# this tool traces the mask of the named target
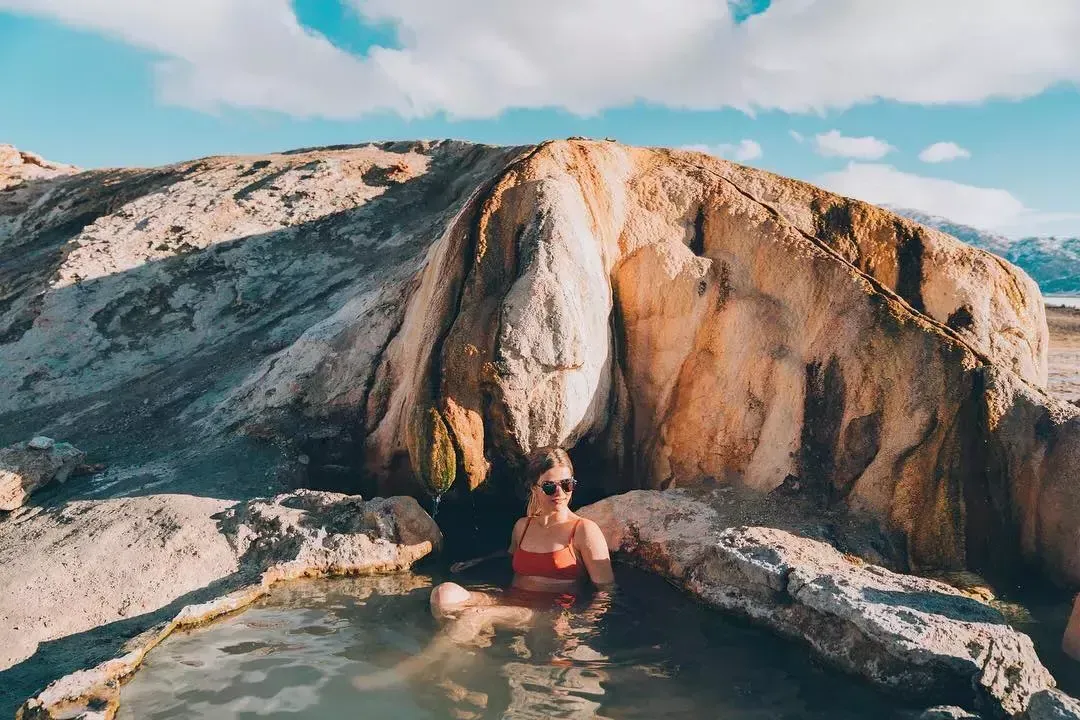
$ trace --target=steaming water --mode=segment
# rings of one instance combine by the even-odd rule
[[[860,683],[811,661],[805,649],[701,607],[655,577],[619,566],[619,590],[606,604],[544,614],[530,631],[499,630],[486,647],[464,647],[412,677],[377,690],[357,691],[350,679],[389,669],[422,652],[440,629],[426,606],[434,578],[417,575],[348,580],[309,581],[280,590],[247,610],[206,627],[173,636],[150,654],[144,666],[122,690],[119,718],[139,720],[185,718],[404,718],[723,718],[733,720],[850,719],[888,720],[901,717],[901,706]]]

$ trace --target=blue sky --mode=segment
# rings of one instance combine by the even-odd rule
[[[551,0],[546,4],[505,0],[496,6],[479,0],[52,0],[0,0],[0,142],[86,167],[159,164],[212,154],[257,153],[299,147],[395,138],[455,138],[503,144],[581,135],[644,145],[691,146],[874,202],[907,205],[1008,234],[1080,234],[1080,95],[1075,84],[1080,75],[1080,4],[1073,0],[1029,0],[1019,14],[1012,0],[916,0],[868,5],[861,0],[655,0]]]

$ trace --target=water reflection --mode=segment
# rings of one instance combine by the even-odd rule
[[[283,587],[253,608],[215,624],[174,637],[150,654],[146,665],[122,691],[120,718],[259,717],[364,718],[641,718],[670,717],[884,719],[896,716],[897,706],[858,683],[810,663],[804,650],[697,606],[658,579],[628,570],[620,574],[620,593],[596,595],[569,609],[536,611],[526,625],[454,639],[452,626],[439,626],[427,611],[427,594],[439,579],[418,575],[307,582]],[[381,678],[380,683],[360,692],[353,683],[356,677]],[[433,647],[439,651],[434,660],[401,672],[419,657],[429,658]]]

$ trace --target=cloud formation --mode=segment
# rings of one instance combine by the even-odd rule
[[[951,161],[963,158],[970,158],[971,152],[953,142],[937,142],[923,149],[918,156],[921,161],[928,163],[938,163]]]
[[[827,133],[815,135],[815,148],[818,153],[824,156],[834,156],[867,160],[874,160],[879,159],[895,149],[886,142],[872,136],[856,137],[845,136],[835,129]]]
[[[760,144],[750,139],[744,139],[736,144],[726,144],[712,145],[700,144],[686,145],[681,149],[697,151],[740,162],[744,162],[760,158],[763,154],[763,150]]]
[[[826,173],[815,180],[817,184],[836,193],[875,204],[915,209],[973,227],[997,231],[1013,237],[1044,234],[1049,230],[1067,224],[1074,227],[1080,215],[1072,213],[1049,213],[1026,207],[1023,202],[1004,189],[978,187],[947,180],[903,172],[887,164],[850,162],[844,170]]]
[[[509,108],[560,107],[581,115],[638,102],[701,110],[726,107],[806,112],[843,108],[880,99],[929,104],[1031,96],[1056,83],[1080,81],[1080,4],[1073,0],[908,0],[892,3],[857,0],[774,0],[767,10],[738,23],[726,0],[671,0],[661,3],[614,0],[500,0],[345,0],[365,21],[387,25],[397,30],[397,47],[373,47],[363,56],[350,54],[299,23],[290,0],[0,0],[0,8],[45,17],[105,35],[155,54],[158,95],[165,102],[207,110],[229,107],[269,109],[296,115],[350,118],[385,110],[408,118],[443,113],[456,118],[493,116]]]

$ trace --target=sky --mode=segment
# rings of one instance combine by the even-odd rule
[[[215,154],[247,154],[386,139],[451,138],[498,144],[519,144],[572,136],[609,137],[629,144],[693,148],[809,182],[870,202],[909,207],[1012,237],[1080,233],[1080,0],[569,0],[0,0],[0,142],[81,167],[150,166]]]

